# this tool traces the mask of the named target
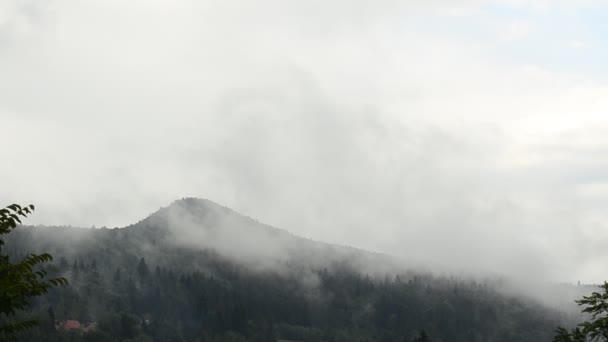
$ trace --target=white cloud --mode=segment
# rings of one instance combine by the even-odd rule
[[[607,146],[601,127],[607,107],[604,85],[542,67],[504,65],[476,43],[404,26],[410,17],[475,8],[475,2],[432,2],[372,2],[198,1],[98,1],[78,2],[55,0],[50,8],[30,18],[27,34],[2,26],[0,33],[0,119],[10,133],[0,136],[10,168],[0,169],[0,177],[12,183],[0,195],[2,201],[35,202],[39,209],[33,222],[107,226],[128,224],[177,198],[189,195],[206,197],[273,224],[313,238],[372,248],[457,269],[497,269],[512,273],[567,279],[602,277],[602,269],[586,268],[585,274],[577,274],[578,266],[592,258],[579,252],[592,237],[579,233],[589,217],[602,214],[601,206],[582,190],[605,170],[595,151]],[[514,39],[523,39],[530,31],[528,22],[518,22],[512,27]]]
[[[526,21],[517,20],[510,23],[506,29],[503,34],[503,39],[510,41],[516,41],[526,39],[530,34],[531,30],[530,23]]]
[[[569,42],[568,43],[568,47],[569,47],[573,49],[579,49],[584,48],[588,45],[583,41],[577,40],[573,40]]]

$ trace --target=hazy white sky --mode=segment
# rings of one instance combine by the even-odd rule
[[[29,223],[121,226],[132,223],[180,196],[206,197],[262,221],[311,238],[381,251],[453,270],[478,270],[564,281],[603,281],[608,260],[608,158],[608,71],[604,62],[608,57],[608,6],[598,1],[531,1],[264,0],[180,1],[56,0],[1,0],[0,5],[0,140],[3,147],[0,203],[35,203],[39,208]]]

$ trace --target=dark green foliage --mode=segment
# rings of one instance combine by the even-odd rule
[[[412,342],[430,342],[430,340],[428,336],[424,330],[423,329],[420,333],[420,335],[412,340]]]
[[[284,274],[269,272],[253,272],[239,265],[228,261],[211,251],[197,251],[180,248],[160,249],[161,257],[133,255],[134,249],[102,249],[132,240],[129,232],[95,230],[87,233],[95,236],[91,241],[105,241],[103,245],[95,242],[77,254],[63,255],[67,260],[80,259],[88,266],[93,258],[101,260],[102,253],[108,262],[98,263],[96,271],[87,266],[80,269],[76,279],[71,267],[54,269],[57,274],[66,273],[71,279],[71,286],[55,290],[49,296],[38,300],[31,311],[32,316],[43,317],[51,304],[57,320],[74,319],[83,323],[97,322],[99,327],[94,336],[97,341],[144,340],[148,338],[154,341],[273,341],[280,339],[295,341],[432,341],[436,342],[515,341],[551,341],[553,327],[559,323],[558,319],[536,305],[503,296],[483,284],[407,273],[397,278],[377,279],[336,266],[325,269],[297,269]],[[46,332],[41,329],[23,337],[23,341],[38,341],[39,336],[55,336],[57,341],[93,341],[92,333],[77,335],[72,332]],[[300,278],[304,274],[319,281],[313,285],[303,283]],[[149,272],[148,260],[154,260],[153,272]],[[27,238],[28,230],[20,237]],[[20,240],[25,245],[31,240]]]
[[[557,335],[553,339],[554,342],[585,342],[589,341],[587,338],[585,333],[578,327],[575,328],[570,332],[566,329],[562,327],[558,327],[556,330]]]
[[[46,279],[46,271],[39,268],[39,264],[50,262],[54,259],[47,253],[28,255],[19,262],[12,262],[9,256],[2,251],[5,244],[4,239],[0,239],[0,339],[10,340],[16,338],[17,333],[35,327],[39,321],[34,319],[22,320],[14,319],[19,310],[24,310],[28,307],[30,299],[44,294],[54,287],[67,284],[67,280],[61,277]],[[5,235],[10,233],[21,223],[21,219],[32,213],[34,209],[34,205],[22,206],[14,204],[0,210],[0,235]]]
[[[139,263],[137,267],[137,271],[139,276],[139,278],[142,282],[146,280],[150,272],[148,267],[144,259],[145,258],[141,258]]]
[[[583,312],[591,315],[590,320],[581,323],[571,331],[560,326],[556,331],[557,334],[553,342],[576,342],[599,341],[608,341],[608,282],[604,282],[600,287],[604,292],[593,292],[590,296],[585,296],[581,299],[575,302],[580,306],[584,306]]]
[[[25,316],[51,321],[47,308],[52,307],[56,321],[77,320],[83,323],[96,322],[98,329],[92,332],[55,330],[44,328],[52,325],[42,324],[21,337],[21,341],[176,341],[199,342],[246,341],[267,342],[279,340],[305,342],[325,341],[364,342],[424,341],[443,342],[533,342],[552,341],[554,327],[563,322],[560,316],[534,302],[508,297],[494,290],[490,284],[449,278],[438,278],[425,274],[404,271],[398,276],[372,276],[360,272],[357,267],[342,260],[310,265],[305,253],[301,263],[277,261],[275,267],[260,270],[231,259],[212,249],[177,244],[162,217],[156,216],[124,229],[82,229],[63,227],[24,227],[9,236],[13,254],[46,250],[67,261],[49,266],[49,276],[65,275],[70,281],[70,286],[56,289],[37,299]],[[195,205],[197,215],[218,224],[223,221]],[[323,250],[323,258],[329,260],[326,247],[314,243],[311,250]],[[262,226],[276,236],[282,233]],[[296,246],[312,243],[298,240]],[[358,255],[348,254],[349,259]]]

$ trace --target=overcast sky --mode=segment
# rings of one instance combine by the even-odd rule
[[[2,149],[0,204],[33,203],[39,208],[28,223],[115,227],[133,223],[177,198],[192,196],[207,198],[265,222],[309,238],[380,251],[454,270],[495,272],[560,281],[598,281],[608,278],[608,157],[608,25],[608,6],[593,1],[359,0],[217,0],[132,0],[0,0],[0,142]]]

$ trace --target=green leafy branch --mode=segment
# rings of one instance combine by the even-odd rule
[[[47,274],[45,270],[39,269],[39,265],[53,261],[53,257],[49,253],[37,254],[31,254],[15,264],[10,261],[9,256],[3,253],[2,249],[6,243],[0,237],[0,318],[5,318],[0,326],[0,336],[9,339],[14,339],[17,333],[34,327],[39,323],[35,320],[16,322],[11,319],[17,311],[26,309],[29,304],[28,299],[46,294],[52,287],[67,285],[67,280],[61,277],[46,279]],[[22,223],[21,218],[25,218],[35,210],[34,205],[22,206],[13,203],[0,211],[0,235],[7,235]]]
[[[605,292],[593,292],[590,296],[585,296],[581,299],[575,302],[580,306],[586,306],[581,312],[591,314],[591,319],[580,324],[570,332],[563,327],[559,327],[556,331],[557,334],[553,341],[556,342],[587,342],[608,341],[608,281],[599,287]]]

